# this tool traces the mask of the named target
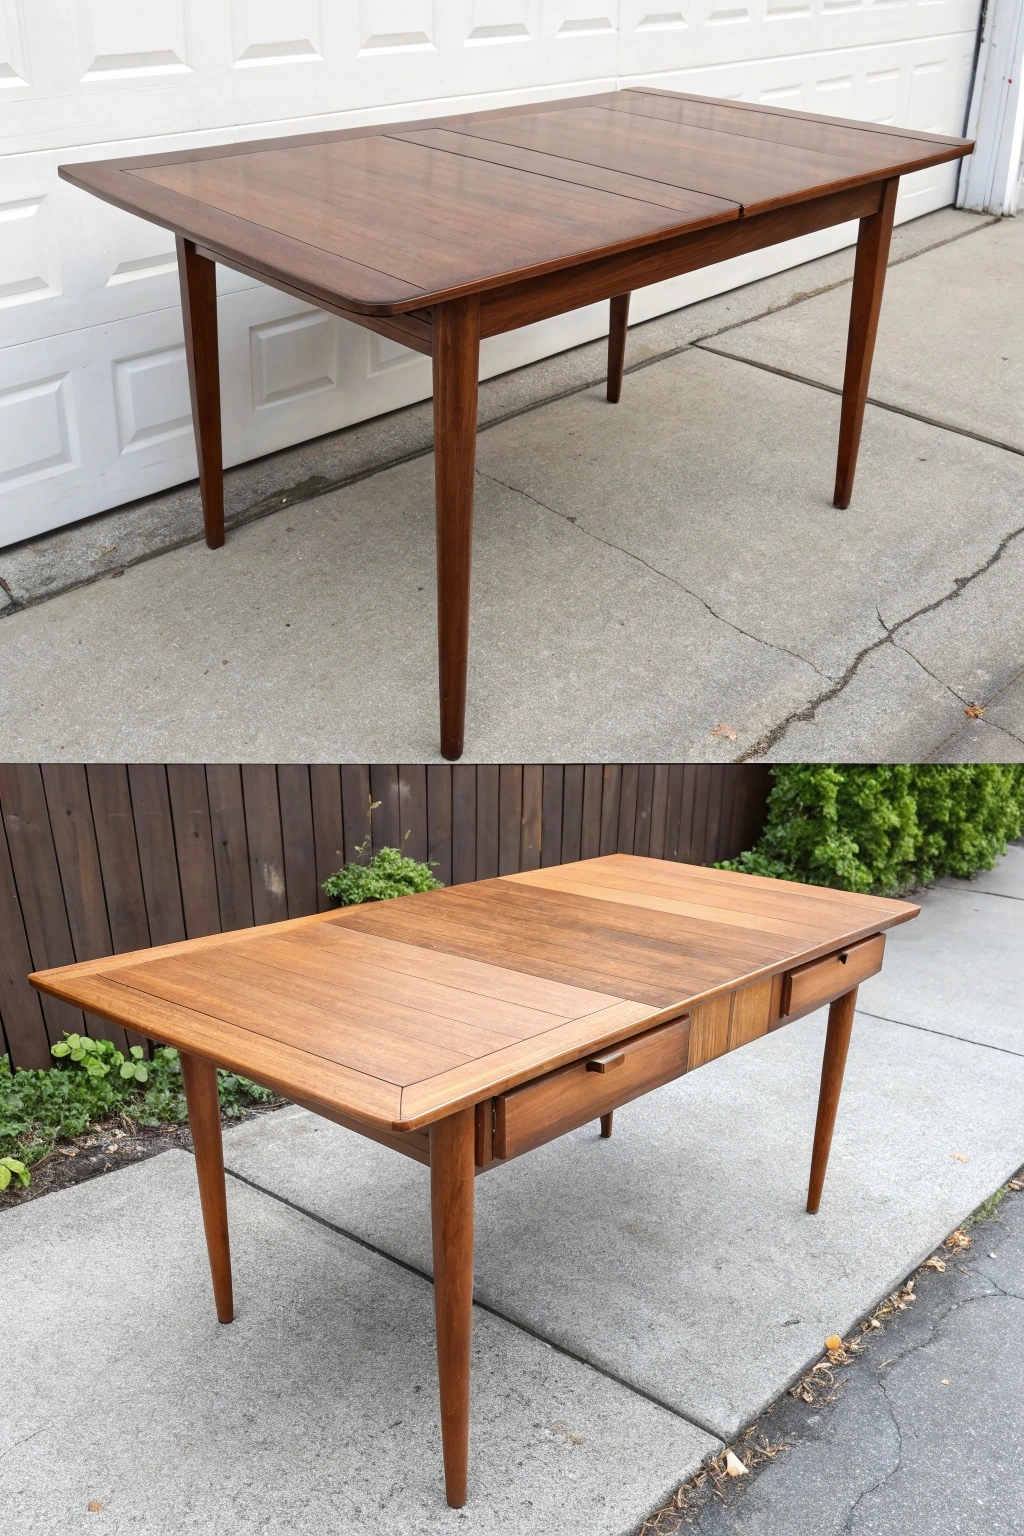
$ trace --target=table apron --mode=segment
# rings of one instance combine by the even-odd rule
[[[799,236],[878,212],[884,181],[876,182],[723,224],[514,283],[481,292],[481,337],[489,337],[542,320]]]

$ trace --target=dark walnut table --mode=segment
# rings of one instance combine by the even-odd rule
[[[614,1109],[821,1006],[830,1003],[807,1208],[818,1210],[853,1020],[858,983],[881,969],[886,929],[916,916],[920,908],[906,903],[627,855],[615,855],[45,971],[30,978],[38,988],[180,1050],[218,1318],[231,1322],[233,1303],[216,1065],[240,1071],[312,1111],[430,1166],[437,1345],[445,1480],[449,1505],[466,1502],[475,1175],[599,1118],[602,1137],[611,1137]]]
[[[223,486],[214,263],[224,264],[433,357],[441,752],[452,760],[463,752],[469,625],[471,544],[480,339],[610,298],[608,400],[620,398],[629,290],[855,218],[860,219],[834,500],[843,509],[850,500],[900,175],[967,155],[973,146],[962,139],[644,88],[410,123],[249,142],[59,168],[63,179],[176,233],[187,353],[207,543],[214,548],[224,542]]]

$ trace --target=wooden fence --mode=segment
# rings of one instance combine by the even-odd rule
[[[381,846],[397,846],[414,858],[432,861],[442,882],[454,884],[621,851],[705,864],[735,855],[755,842],[763,823],[770,775],[765,767],[730,765],[278,765],[4,765],[0,771],[0,1028],[15,1066],[50,1066],[49,1046],[65,1031],[89,1027],[81,1012],[35,992],[25,980],[28,971],[316,912],[330,905],[320,884],[347,859],[366,859]],[[124,1041],[124,1033],[97,1019],[94,1032]]]

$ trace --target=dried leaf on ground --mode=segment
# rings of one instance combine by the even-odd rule
[[[711,734],[714,737],[735,742],[737,738],[737,733],[735,729],[726,724],[718,724],[712,729]]]
[[[953,1252],[967,1250],[972,1246],[973,1239],[961,1228],[955,1230],[945,1241],[944,1245],[946,1249]]]
[[[966,1164],[968,1160],[967,1156],[963,1154],[955,1153],[951,1155],[951,1159]]]
[[[943,1260],[934,1255],[926,1260],[921,1268],[931,1269],[940,1272],[944,1272],[947,1266]]]
[[[984,707],[972,702],[964,707],[964,713],[967,718],[972,719],[979,719],[983,717],[985,713]]]

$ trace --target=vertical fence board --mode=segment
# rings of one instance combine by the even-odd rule
[[[621,781],[621,765],[604,765],[602,772],[601,825],[600,838],[600,854],[605,857],[617,851]]]
[[[501,765],[499,772],[499,876],[518,872],[520,868],[520,853],[522,806],[522,765]]]
[[[459,763],[452,767],[452,868],[451,881],[453,885],[469,882],[475,879],[476,863],[476,770],[474,766]]]
[[[520,845],[520,866],[523,871],[540,868],[542,838],[543,786],[543,767],[539,765],[523,765],[523,788]]]
[[[685,770],[683,765],[676,764],[669,767],[666,793],[666,826],[664,852],[665,858],[678,861],[680,857],[680,838],[684,775]]]
[[[499,842],[500,820],[499,794],[500,788],[500,770],[498,765],[482,764],[477,766],[476,799],[476,879],[496,878],[499,870]]]
[[[85,767],[77,764],[50,764],[42,766],[42,779],[73,946],[76,958],[109,956],[113,951]]]
[[[637,809],[638,765],[628,764],[621,767],[620,773],[618,827],[616,838],[616,851],[631,855],[634,851]]]
[[[603,766],[589,763],[584,769],[583,805],[581,824],[581,845],[580,858],[585,859],[596,857],[600,853],[601,831],[601,810],[603,783]]]
[[[128,777],[147,917],[152,945],[161,945],[184,940],[185,930],[165,766],[144,764],[128,766]]]
[[[109,956],[113,951],[85,765],[51,764],[42,767],[43,782],[67,915],[76,959]],[[92,1036],[110,1038],[118,1049],[127,1051],[129,1043],[125,1029],[85,1014],[86,1027]]]
[[[371,811],[372,850],[375,855],[383,846],[398,847],[401,839],[400,831],[398,769],[396,765],[370,765],[370,784],[371,798],[374,805]]]
[[[564,766],[562,804],[561,849],[559,862],[565,863],[579,861],[581,853],[584,783],[584,766],[577,764]]]
[[[206,771],[211,833],[221,929],[226,932],[252,926],[254,921],[251,881],[241,770],[239,765],[208,765]]]
[[[688,764],[683,766],[677,858],[682,862],[695,862],[694,827],[694,810],[696,787],[696,767]]]
[[[342,804],[345,856],[346,862],[368,863],[371,857],[370,802],[370,771],[367,765],[351,766],[342,765],[341,770]]]
[[[26,983],[29,970],[214,932],[327,908],[319,884],[346,859],[370,857],[370,796],[383,802],[373,817],[373,846],[388,843],[435,862],[437,876],[447,885],[592,857],[618,849],[697,862],[730,858],[755,843],[764,819],[771,770],[761,765],[454,765],[208,765],[93,765],[87,769],[0,765],[0,1028],[15,1065],[49,1065],[49,1044],[64,1029],[91,1027],[113,1037],[112,1027],[35,993]]]
[[[183,909],[187,937],[192,938],[219,932],[221,925],[205,769],[199,764],[168,764],[168,787],[175,838]]]
[[[0,764],[0,807],[34,971],[72,963],[75,957],[39,766]],[[42,1006],[48,1033],[48,1045],[58,1041],[63,1031],[82,1032],[86,1028],[83,1013],[56,999],[44,996]]]
[[[287,911],[290,918],[311,915],[318,910],[315,849],[309,769],[306,765],[283,764],[277,768],[285,877]]]
[[[427,772],[427,825],[428,859],[438,880],[446,886],[453,883],[452,868],[452,771],[450,765],[428,765]]]
[[[113,953],[123,953],[147,947],[151,942],[127,770],[124,765],[90,764],[86,771]]]
[[[28,985],[26,978],[33,968],[4,827],[0,820],[0,979],[0,1013],[6,1045],[13,1063],[26,1068],[44,1068],[50,1065],[49,1041],[42,1010],[42,996]]]
[[[561,863],[561,853],[564,804],[564,766],[548,764],[543,767],[542,805],[541,867],[549,867]]]
[[[653,795],[654,765],[639,765],[637,773],[637,781],[633,853],[639,856],[648,856],[651,848],[651,816]]]
[[[426,768],[424,764],[399,765],[398,773],[400,850],[404,855],[420,862],[427,862],[429,855],[427,820],[427,791]]]
[[[285,919],[288,914],[277,776],[274,765],[247,764],[242,766],[242,778],[254,921],[257,925]]]
[[[704,840],[703,862],[710,862],[717,847],[722,816],[722,804],[724,776],[720,774],[709,775],[708,798],[708,809]]]
[[[345,861],[340,772],[337,765],[315,764],[310,766],[310,784],[314,838],[317,891],[317,910],[323,911],[334,905],[323,889],[323,882],[342,867]]]
[[[651,812],[649,834],[649,852],[651,856],[666,857],[666,830],[668,802],[669,769],[667,765],[654,765],[652,776]]]

